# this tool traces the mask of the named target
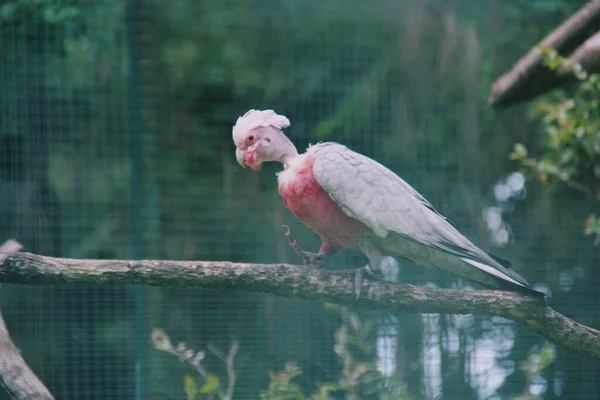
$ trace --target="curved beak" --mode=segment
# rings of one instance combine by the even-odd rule
[[[236,157],[238,164],[244,168],[246,167],[245,160],[246,150],[242,150],[238,148],[236,148]]]

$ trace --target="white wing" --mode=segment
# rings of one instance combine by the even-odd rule
[[[362,222],[368,227],[382,240],[397,243],[397,235],[414,242],[458,257],[473,267],[517,285],[529,287],[526,281],[512,270],[506,268],[485,252],[473,244],[440,214],[432,206],[426,199],[407,183],[387,168],[373,160],[336,143],[323,143],[309,148],[309,153],[315,157],[313,172],[317,181],[346,214]],[[402,249],[399,249],[395,256],[403,256]]]

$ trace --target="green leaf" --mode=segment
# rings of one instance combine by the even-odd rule
[[[193,377],[186,375],[184,378],[184,388],[186,395],[187,400],[194,400],[198,392],[197,389],[197,385]]]
[[[220,386],[220,381],[218,377],[214,375],[209,374],[206,379],[205,383],[200,387],[200,393],[205,394],[211,393],[217,390]]]
[[[573,66],[573,72],[576,78],[582,81],[584,81],[588,78],[588,74],[587,71],[585,71],[581,65],[581,64],[578,63]]]
[[[564,165],[569,163],[574,159],[575,153],[573,149],[572,148],[568,148],[559,153],[559,161],[561,165]]]
[[[584,234],[586,235],[590,235],[598,230],[598,220],[595,214],[592,214],[586,218],[584,222]]]
[[[153,345],[157,350],[168,351],[172,349],[172,345],[170,341],[168,334],[162,329],[157,328],[153,330],[151,337]]]
[[[556,356],[556,352],[554,346],[549,345],[545,347],[544,347],[540,353],[539,355],[540,359],[540,364],[538,369],[543,370],[548,367],[553,363]]]
[[[521,160],[527,157],[527,149],[524,145],[520,143],[515,143],[513,152],[510,154],[509,158],[512,160]]]
[[[554,70],[558,69],[564,63],[564,59],[552,48],[546,46],[540,45],[538,47],[544,55],[543,61],[544,65],[548,67],[549,69]]]

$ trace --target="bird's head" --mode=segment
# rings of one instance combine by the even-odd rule
[[[283,134],[282,129],[290,126],[290,121],[285,116],[276,114],[273,110],[255,110],[251,109],[242,116],[238,118],[232,130],[233,140],[236,147],[236,158],[239,164],[243,167],[247,165],[256,170],[259,169],[263,162],[277,161],[285,164],[290,158],[298,154],[294,146],[288,138]]]

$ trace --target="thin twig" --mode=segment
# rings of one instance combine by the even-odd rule
[[[234,365],[235,357],[237,352],[239,348],[239,343],[235,340],[231,345],[226,357],[223,352],[215,346],[210,343],[207,347],[214,355],[226,364],[227,368],[228,382],[227,389],[226,393],[224,397],[225,400],[231,400],[233,395],[236,381],[236,375]]]
[[[231,400],[233,394],[236,381],[236,375],[235,371],[234,364],[235,357],[239,348],[238,342],[233,342],[226,360],[228,379],[228,383],[227,390],[225,398],[227,400]]]

